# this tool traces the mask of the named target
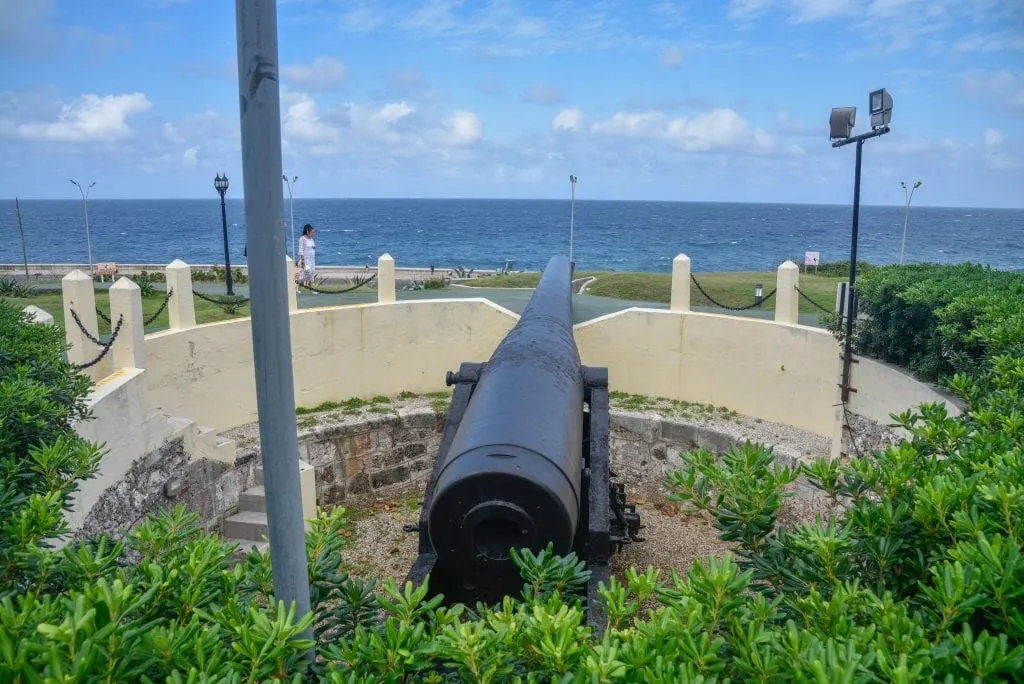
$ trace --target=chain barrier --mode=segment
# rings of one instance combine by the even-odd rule
[[[743,311],[753,309],[763,305],[777,293],[775,288],[760,300],[746,306],[740,307],[735,307],[726,305],[719,302],[710,296],[697,280],[691,272],[690,277],[693,282],[701,294],[714,305],[720,308],[733,311]]]
[[[821,311],[825,313],[833,313],[833,311],[823,306],[814,300],[808,295],[804,292],[798,287],[795,288],[801,297],[807,301],[812,305]]]
[[[157,310],[148,318],[144,320],[144,327],[153,323],[167,307],[169,300],[173,294],[173,289],[170,289],[166,294],[163,301]]]
[[[311,285],[301,283],[297,283],[298,287],[320,294],[343,294],[357,289],[375,280],[378,275],[374,274],[364,279],[359,277],[354,280],[355,285],[339,290],[324,290]]]
[[[74,309],[70,309],[71,316],[81,332],[88,340],[99,346],[104,346],[104,343],[90,333],[84,326],[77,313]]]
[[[218,298],[205,295],[197,291],[193,291],[193,295],[198,298],[211,303],[221,306],[225,305],[240,306],[250,301],[250,298],[244,297],[233,299],[218,299]]]
[[[106,343],[102,342],[85,329],[79,317],[75,311],[71,308],[70,312],[73,319],[83,334],[92,342],[101,348],[99,355],[91,361],[83,364],[73,364],[77,369],[82,370],[92,367],[99,363],[109,352],[112,348],[122,327],[124,318],[121,314],[111,334],[111,339]]]
[[[104,321],[108,324],[112,323],[110,317],[97,307],[96,308],[96,313],[100,319]]]

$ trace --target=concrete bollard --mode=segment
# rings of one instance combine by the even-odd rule
[[[144,320],[140,287],[134,281],[122,276],[110,287],[109,292],[112,325],[116,326],[120,317],[122,321],[120,331],[111,349],[113,368],[116,370],[124,368],[145,368],[145,339]]]
[[[76,323],[72,315],[72,311],[76,314],[84,329],[89,335],[98,338],[98,328],[94,287],[92,277],[77,268],[64,276],[61,280],[66,340],[69,346],[67,356],[70,363],[80,365],[90,362],[100,353],[101,348],[91,341]],[[95,381],[109,374],[110,363],[109,356],[83,372]]]
[[[165,269],[166,290],[173,293],[168,302],[167,306],[170,329],[184,329],[195,327],[196,321],[191,269],[189,265],[179,259],[175,259]]]
[[[394,258],[385,252],[378,260],[377,282],[378,298],[378,303],[394,303],[396,299],[395,266]]]
[[[797,290],[799,286],[799,268],[794,262],[787,260],[777,270],[775,321],[778,322],[795,324],[799,322],[799,294]]]
[[[295,262],[291,257],[286,255],[286,287],[288,295],[288,307],[289,313],[293,313],[298,310],[297,295],[297,285],[295,279]]]
[[[691,260],[686,254],[678,254],[673,261],[671,287],[670,311],[686,312],[690,311],[690,301],[691,287],[690,283],[691,267]]]

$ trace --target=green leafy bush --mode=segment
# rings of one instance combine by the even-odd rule
[[[925,379],[936,380],[957,372],[978,373],[990,358],[1002,354],[1024,356],[1024,273],[1000,271],[974,264],[948,265],[923,264],[875,268],[858,280],[859,313],[867,314],[867,318],[856,322],[854,345],[860,353],[904,366]]]
[[[72,424],[87,417],[85,399],[91,382],[66,361],[63,331],[55,326],[30,324],[28,316],[0,300],[0,590],[23,587],[31,578],[46,587],[50,577],[50,559],[45,540],[64,530],[63,515],[82,479],[93,473],[100,456],[99,449],[81,440],[72,429]]]
[[[0,297],[24,298],[28,298],[37,294],[37,290],[27,282],[23,282],[13,278],[7,277],[0,277]]]
[[[604,631],[596,635],[585,622],[583,590],[590,573],[575,557],[517,549],[512,556],[523,578],[522,592],[495,605],[447,606],[422,587],[351,576],[341,569],[348,536],[346,510],[321,511],[307,533],[312,612],[301,616],[274,597],[269,555],[255,550],[236,563],[233,545],[199,528],[197,516],[180,507],[149,517],[121,541],[102,536],[54,550],[43,542],[59,534],[67,484],[91,475],[90,458],[80,458],[77,470],[33,456],[20,466],[5,455],[0,590],[0,682],[329,682],[333,684],[420,682],[800,682],[1024,681],[1024,357],[994,357],[980,375],[957,374],[949,383],[969,407],[964,416],[948,417],[943,406],[927,404],[894,417],[913,437],[880,453],[840,463],[822,458],[801,468],[799,473],[834,499],[838,514],[787,528],[777,524],[777,514],[798,473],[775,464],[770,448],[750,443],[716,456],[702,450],[684,455],[684,465],[665,480],[676,498],[710,514],[735,552],[670,573],[633,569],[599,587],[608,615]],[[51,367],[37,382],[66,389],[51,395],[53,428],[40,448],[68,453],[68,416],[80,412],[81,390],[66,373],[55,341],[9,317],[2,319],[4,369],[3,381],[33,372],[29,354]]]

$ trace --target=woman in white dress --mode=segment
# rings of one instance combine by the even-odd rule
[[[306,285],[310,285],[314,282],[316,265],[315,252],[315,242],[314,240],[315,230],[310,224],[306,224],[303,228],[301,236],[298,243],[299,265],[301,270],[300,282]]]

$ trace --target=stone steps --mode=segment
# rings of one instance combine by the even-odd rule
[[[260,465],[254,471],[256,485],[243,490],[239,497],[239,510],[224,520],[221,534],[229,541],[239,543],[238,553],[244,553],[254,546],[264,551],[268,546],[268,523],[266,509],[266,494],[264,486],[263,469]],[[300,477],[307,481],[304,488],[314,487],[312,466],[300,461]],[[310,513],[308,504],[303,506],[304,519],[315,515],[315,509]],[[310,529],[307,522],[305,528]],[[315,492],[313,502],[315,507]]]

